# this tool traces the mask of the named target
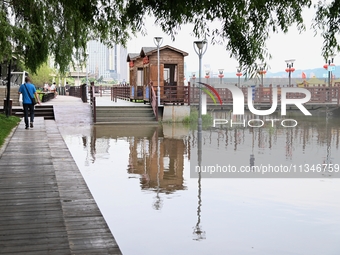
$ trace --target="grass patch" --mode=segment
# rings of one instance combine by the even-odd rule
[[[197,126],[198,118],[198,110],[194,108],[192,108],[190,112],[190,116],[184,118],[183,121],[184,124],[189,125],[192,127],[196,127]],[[205,115],[202,115],[202,128],[205,129],[211,127],[213,120],[212,116],[209,113]]]
[[[6,115],[2,114],[0,114],[0,147],[3,145],[5,140],[10,133],[14,127],[16,127],[20,121],[20,118],[15,116],[9,116],[7,119]]]

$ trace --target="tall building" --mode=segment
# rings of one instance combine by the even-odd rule
[[[88,42],[88,68],[89,76],[93,76],[98,79],[103,78],[103,80],[116,80],[119,82],[123,82],[127,80],[128,68],[126,60],[127,54],[127,49],[120,45],[115,45],[111,48],[98,41],[92,40]]]

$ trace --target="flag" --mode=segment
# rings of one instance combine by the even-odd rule
[[[306,75],[303,71],[302,74],[302,79],[306,79]]]

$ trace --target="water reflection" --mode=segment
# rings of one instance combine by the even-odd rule
[[[255,116],[251,114],[243,116],[239,116],[231,115],[231,119],[238,123],[230,127],[230,124],[216,125],[216,128],[212,128],[208,130],[209,134],[204,137],[204,145],[207,143],[212,144],[216,138],[216,144],[219,149],[223,145],[226,149],[230,149],[230,145],[233,145],[233,149],[236,151],[239,145],[246,143],[247,133],[251,134],[252,148],[255,146],[255,140],[257,143],[257,148],[262,149],[267,148],[271,149],[273,144],[278,144],[278,137],[281,137],[283,133],[285,136],[286,151],[285,152],[287,157],[290,158],[294,150],[294,141],[297,143],[302,144],[302,150],[305,152],[309,144],[311,144],[316,139],[318,144],[321,145],[328,143],[334,143],[338,150],[339,144],[339,130],[340,118],[332,118],[332,116],[324,117],[301,117],[297,119],[298,123],[296,127],[292,128],[282,127],[277,121],[272,128],[271,123],[270,123],[260,128],[247,126],[247,122],[252,119],[259,119],[264,120],[269,118],[265,116]],[[215,118],[221,118],[221,113],[215,112],[213,116]],[[243,127],[243,120],[246,124],[246,127]],[[275,116],[272,118],[280,118]]]
[[[110,144],[108,141],[112,139],[116,140],[123,139],[129,144],[129,160],[127,164],[127,171],[131,178],[139,178],[141,189],[155,192],[156,196],[152,207],[157,210],[161,209],[162,205],[161,193],[170,194],[178,190],[186,190],[183,174],[184,168],[184,158],[188,155],[187,137],[174,137],[164,136],[162,127],[139,126],[138,131],[131,132],[131,130],[117,126],[109,126],[105,127],[99,126],[93,126],[93,138],[88,140],[94,141],[90,143],[91,149],[90,149],[93,162],[96,160],[96,153],[99,147],[102,154],[105,151],[109,151]]]
[[[260,164],[264,160],[283,163],[300,161],[338,164],[340,124],[339,119],[314,117],[310,118],[298,118],[298,126],[294,128],[284,128],[279,126],[260,128],[233,128],[225,127],[204,129],[202,140],[198,140],[197,131],[166,124],[161,127],[133,126],[94,126],[90,134],[77,137],[77,146],[72,145],[72,137],[66,140],[100,208],[124,254],[139,254],[142,249],[144,254],[251,254],[313,254],[335,254],[334,246],[338,241],[339,236],[335,230],[339,228],[339,180],[334,178],[312,179],[206,179],[201,176],[197,179],[190,178],[190,164],[197,163],[198,159],[217,154],[222,152],[226,160],[231,161],[235,160],[241,164],[252,166]],[[327,233],[328,253],[315,243],[310,241],[320,237],[320,232]],[[174,241],[177,245],[168,246],[170,240]],[[198,146],[202,148],[200,157]],[[156,245],[150,243],[151,238]],[[225,240],[230,240],[226,245]]]
[[[202,177],[200,171],[198,174],[198,198],[197,217],[197,222],[194,228],[194,233],[193,231],[194,236],[193,240],[200,241],[206,239],[206,233],[207,232],[203,231],[201,224],[201,217],[202,197],[201,198],[202,191],[202,186],[201,181],[202,183]],[[198,142],[198,148],[197,152],[198,164],[199,168],[201,166],[202,156],[202,136],[200,135],[198,135],[197,144]]]

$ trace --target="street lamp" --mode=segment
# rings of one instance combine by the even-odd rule
[[[192,72],[192,79],[194,84],[192,85],[195,86],[195,78],[196,80],[195,72]]]
[[[218,77],[220,78],[220,84],[222,84],[222,78],[224,77],[223,73],[224,69],[218,69],[219,73]]]
[[[258,67],[258,72],[261,76],[261,85],[263,86],[264,85],[263,82],[263,75],[266,74],[266,70],[264,68],[264,64],[260,64],[258,65],[259,69]]]
[[[295,71],[295,67],[294,69],[293,64],[295,60],[296,59],[292,59],[288,60],[285,60],[286,64],[287,64],[287,68],[284,70],[289,73],[289,86],[291,86],[291,73]]]
[[[323,67],[328,71],[328,87],[331,87],[331,83],[332,71],[336,70],[335,69],[334,59],[335,55],[331,54],[333,55],[330,55],[330,59],[327,60],[326,63]]]
[[[240,78],[242,75],[241,68],[239,67],[237,67],[237,71],[236,76],[238,76],[238,87],[240,87]]]
[[[86,51],[86,96],[88,101],[88,87],[89,85],[88,80],[88,67],[89,53],[90,52]]]
[[[157,65],[158,69],[157,78],[157,82],[158,82],[157,87],[158,107],[160,104],[160,62],[159,64],[160,60],[159,50],[161,43],[162,45],[163,39],[162,37],[154,37],[154,42],[157,47]]]
[[[207,80],[207,84],[208,82],[209,77],[210,79],[210,70],[206,70],[205,73],[206,74],[205,77]]]
[[[207,49],[207,41],[205,40],[201,40],[203,41],[194,41],[193,44],[194,49],[199,58],[199,88],[200,86],[199,93],[199,104],[198,123],[198,137],[201,138],[202,136],[202,91],[201,86],[202,88],[201,79],[201,73],[202,57],[206,51]]]

